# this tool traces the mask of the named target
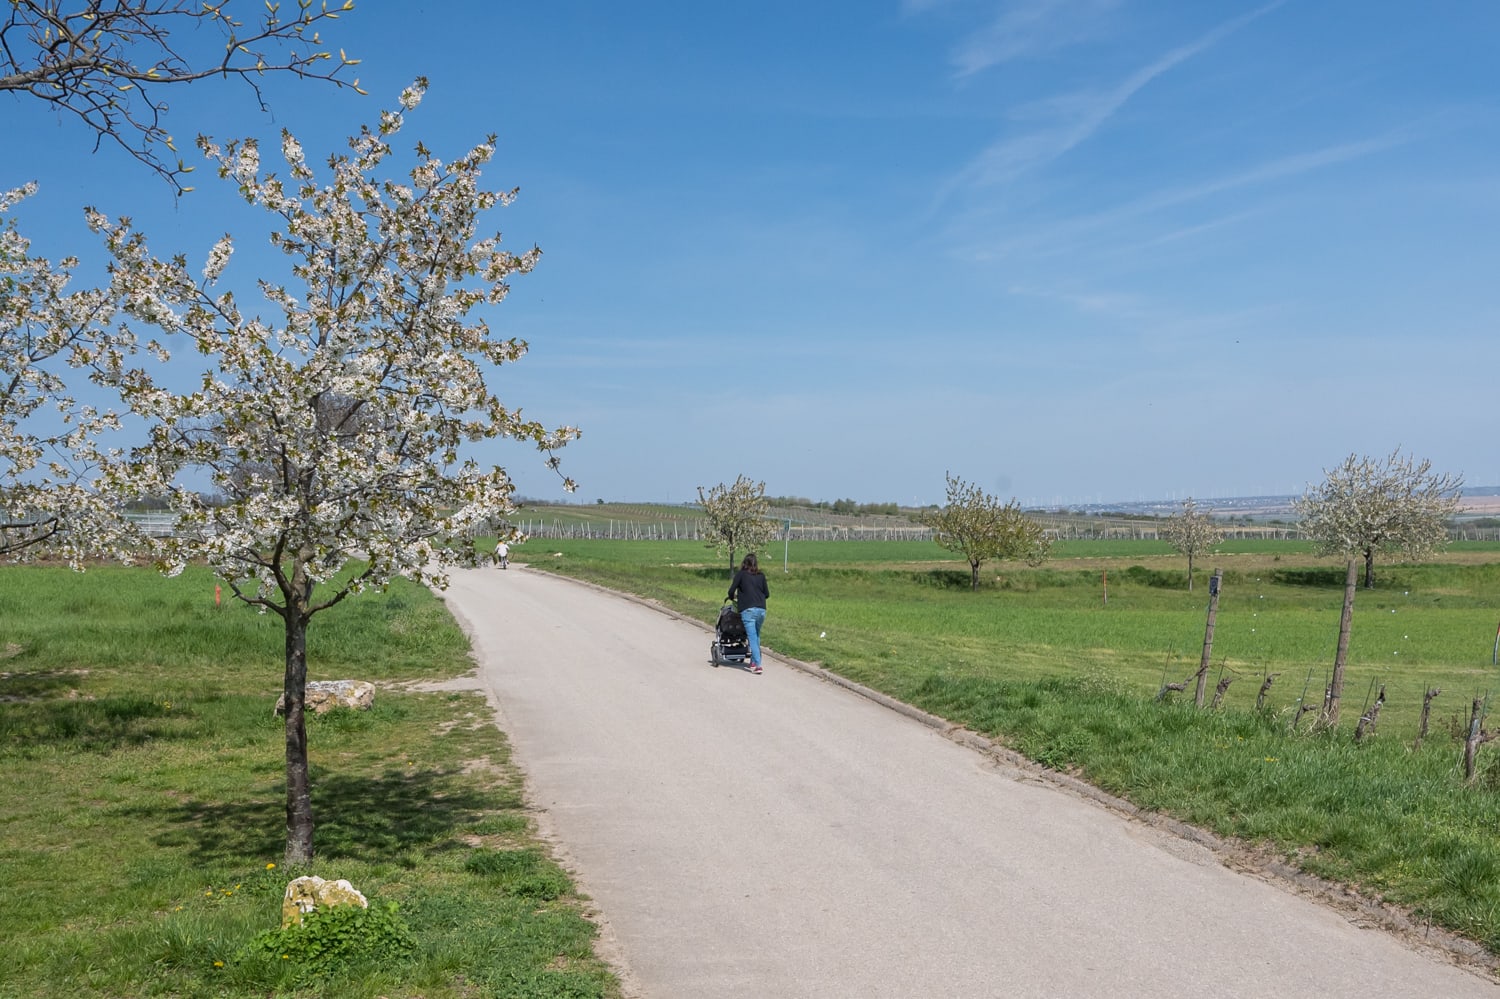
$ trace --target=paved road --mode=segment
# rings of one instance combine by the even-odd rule
[[[1498,997],[1500,987],[1287,890],[1228,870],[1208,852],[1020,773],[885,707],[768,657],[764,676],[707,665],[709,633],[646,606],[515,566],[508,570],[458,571],[445,598],[473,636],[483,685],[492,694],[549,833],[604,917],[606,953],[621,963],[629,995],[657,999],[873,999],[877,997],[1351,997]],[[774,648],[777,622],[774,597],[766,630]]]

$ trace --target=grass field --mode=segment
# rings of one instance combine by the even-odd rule
[[[307,870],[284,869],[284,741],[282,720],[271,715],[282,679],[283,638],[279,620],[230,603],[215,608],[213,579],[194,569],[173,580],[142,569],[96,568],[80,576],[62,569],[10,567],[0,573],[0,771],[6,805],[0,814],[0,997],[269,996],[457,999],[470,996],[609,997],[619,988],[592,950],[595,931],[568,879],[535,837],[506,742],[482,696],[404,691],[404,682],[461,675],[470,669],[467,640],[432,594],[409,584],[355,600],[315,619],[308,636],[311,678],[365,678],[381,684],[373,710],[308,717],[317,858]],[[377,907],[393,902],[412,935],[410,952],[327,963],[246,948],[256,935],[279,926],[282,891],[301,872],[351,880]]]
[[[1185,563],[1148,542],[1062,543],[1046,568],[986,565],[981,590],[970,592],[967,565],[933,545],[871,542],[804,543],[762,554],[773,587],[765,640],[777,652],[818,664],[1012,746],[1045,765],[1075,773],[1143,807],[1183,819],[1399,906],[1500,952],[1500,771],[1494,749],[1484,750],[1477,782],[1467,786],[1458,765],[1470,701],[1500,687],[1491,659],[1500,605],[1500,552],[1495,545],[1458,547],[1437,564],[1379,566],[1376,589],[1357,595],[1342,726],[1314,735],[1310,717],[1292,730],[1302,698],[1320,705],[1336,639],[1345,571],[1294,542],[1241,542],[1204,561],[1195,592],[1185,590]],[[728,583],[728,563],[696,543],[528,542],[515,560],[644,595],[708,623],[713,619]],[[1220,710],[1195,710],[1190,694],[1154,699],[1164,680],[1182,681],[1196,670],[1202,650],[1211,564],[1225,571],[1208,686],[1232,679]],[[1381,684],[1387,695],[1374,734],[1356,745],[1351,730]],[[1414,749],[1424,690],[1441,687],[1427,740]],[[1260,710],[1255,700],[1266,675],[1278,674]]]

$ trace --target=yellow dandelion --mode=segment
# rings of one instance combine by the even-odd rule
[[[220,968],[224,967],[224,962],[221,960],[217,960],[212,963],[215,968]]]
[[[267,862],[265,869],[270,870],[275,868],[276,864],[273,862]]]

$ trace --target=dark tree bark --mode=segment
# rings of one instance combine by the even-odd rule
[[[307,671],[307,628],[313,612],[312,601],[314,585],[301,560],[293,560],[290,577],[277,572],[285,604],[276,610],[283,616],[285,636],[285,667],[283,693],[285,710],[286,834],[285,859],[288,865],[306,864],[313,859],[313,821],[305,714]]]
[[[290,611],[285,619],[286,657],[284,682],[286,769],[286,837],[285,859],[288,865],[306,864],[313,858],[313,825],[305,716],[305,697],[307,673],[306,648],[307,618]]]

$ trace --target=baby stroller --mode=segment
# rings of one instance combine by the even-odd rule
[[[716,625],[716,639],[710,646],[711,662],[714,667],[726,664],[746,664],[750,659],[748,636],[738,610],[732,603],[727,601],[721,609]]]

